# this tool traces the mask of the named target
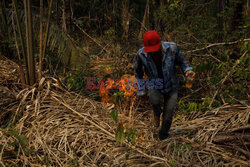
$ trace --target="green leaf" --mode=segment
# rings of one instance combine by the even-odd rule
[[[113,119],[116,123],[118,120],[118,114],[116,110],[112,110],[112,112],[110,114],[111,119]]]
[[[19,144],[16,142],[17,141],[13,142],[7,145],[12,146],[17,146]]]
[[[23,135],[19,135],[21,136],[17,136],[17,138],[19,142],[22,146],[26,146],[27,142],[27,137]]]
[[[122,144],[124,140],[125,137],[124,128],[120,134],[120,144]]]
[[[116,141],[117,142],[121,144],[123,143],[125,137],[124,128],[122,124],[119,124],[121,125],[117,125],[119,126],[115,133],[115,137]]]
[[[16,138],[18,135],[18,131],[17,131],[14,130],[10,132],[10,134],[15,136]]]
[[[192,148],[192,146],[188,144],[183,144],[183,148],[188,148],[190,151]]]
[[[170,159],[169,162],[171,166],[176,167],[177,167],[177,166],[176,162],[172,159]]]

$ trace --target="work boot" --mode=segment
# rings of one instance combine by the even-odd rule
[[[160,125],[160,116],[157,116],[153,114],[153,124],[157,129]]]
[[[163,132],[165,131],[161,129],[159,132],[159,138],[160,140],[164,140],[164,139],[168,138],[169,134],[168,132]]]
[[[164,140],[164,139],[168,138],[169,134],[170,126],[171,128],[172,119],[166,120],[165,113],[163,116],[162,126],[159,132],[159,138],[160,140]]]

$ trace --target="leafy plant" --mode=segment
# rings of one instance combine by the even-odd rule
[[[21,144],[21,146],[25,147],[27,144],[27,137],[23,135],[18,135],[18,132],[16,131],[11,131],[10,134],[16,137],[17,141]],[[18,144],[15,142],[13,142],[13,144]]]
[[[111,119],[113,119],[116,123],[118,120],[118,114],[116,110],[112,110],[112,112],[110,114]]]
[[[118,123],[117,129],[115,133],[115,138],[118,143],[122,144],[124,142],[125,136],[125,132],[124,131],[125,129],[122,123]]]
[[[119,92],[114,92],[113,97],[114,102],[116,103],[119,101],[117,100],[124,101],[124,92],[117,91]]]
[[[79,72],[75,74],[72,73],[68,73],[66,77],[66,81],[67,87],[68,89],[76,91],[86,91],[86,77],[84,73],[83,72]]]
[[[129,128],[127,132],[125,134],[127,137],[128,142],[132,142],[130,143],[135,144],[136,143],[137,135],[138,137],[137,132],[135,129],[131,128]]]
[[[137,130],[131,127],[128,128],[124,127],[123,123],[119,122],[117,125],[117,128],[115,134],[116,141],[121,144],[123,143],[125,139],[130,143],[134,145],[136,144],[136,142],[140,136],[137,131]]]
[[[205,111],[211,109],[209,106],[211,99],[210,97],[206,97],[202,99],[202,102],[198,103],[194,102],[190,102],[186,103],[184,101],[180,100],[177,103],[178,110],[183,112],[189,114],[193,111]]]

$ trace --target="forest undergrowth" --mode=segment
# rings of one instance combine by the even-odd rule
[[[0,166],[15,166],[19,165],[38,166],[47,165],[58,166],[217,166],[236,165],[249,166],[249,141],[250,137],[249,114],[249,101],[235,99],[234,103],[225,102],[221,105],[210,107],[212,99],[205,96],[206,92],[199,96],[200,90],[199,86],[202,79],[196,81],[193,90],[185,90],[181,92],[169,138],[163,141],[158,141],[157,130],[153,128],[151,121],[152,110],[147,104],[147,98],[137,98],[134,92],[126,92],[126,90],[115,90],[107,92],[101,89],[95,91],[88,96],[72,91],[74,87],[68,87],[68,83],[52,77],[46,76],[37,85],[24,89],[20,89],[18,73],[18,65],[1,55],[1,101],[0,105],[2,111],[0,117],[1,121],[0,144]],[[110,78],[118,77],[125,74],[119,73],[120,64],[116,65],[116,57],[110,58],[106,57],[100,58],[93,56],[92,59],[96,68],[93,72],[95,76]],[[104,98],[103,93],[111,100],[101,102],[93,99],[97,94]],[[128,55],[123,55],[126,57],[123,67],[129,71],[132,61],[127,59]],[[201,96],[203,96],[202,100],[194,100]],[[111,76],[113,72],[117,76]]]
[[[7,0],[0,3],[0,167],[11,166],[149,166],[250,166],[250,111],[249,104],[250,62],[249,52],[250,48],[249,29],[249,2],[240,0],[227,1],[223,0],[171,0],[161,1],[157,0],[123,1],[93,0],[83,3],[67,0],[53,0],[47,1],[39,0]],[[127,89],[128,83],[127,77],[134,80],[134,65],[136,52],[143,46],[143,34],[150,30],[156,30],[160,35],[162,41],[172,41],[176,43],[183,55],[188,61],[196,75],[191,89],[184,86],[186,82],[181,70],[177,68],[179,84],[178,91],[178,99],[169,137],[161,142],[158,138],[158,130],[152,126],[152,110],[147,96],[141,97],[136,96],[136,88]]]

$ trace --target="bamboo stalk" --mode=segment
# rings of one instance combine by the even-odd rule
[[[39,67],[38,78],[38,82],[41,80],[42,76],[42,63],[43,51],[42,53],[43,49],[43,24],[42,26],[43,20],[42,22],[43,16],[43,0],[40,0],[40,41],[39,45],[40,43],[39,56]]]
[[[24,39],[24,37],[22,33],[22,29],[21,27],[19,15],[17,9],[17,4],[16,0],[12,0],[14,5],[14,9],[16,14],[17,24],[18,29],[19,33],[20,39],[22,50],[23,57],[25,64],[27,72],[25,79],[27,85],[30,82],[28,82],[29,80],[28,66],[27,57],[27,52],[25,48]]]
[[[5,12],[4,9],[5,11],[5,2],[3,1],[0,2],[1,16],[2,20],[3,32],[6,33],[7,33],[7,24]]]
[[[13,8],[15,7],[12,7],[12,24],[14,35],[16,48],[17,50],[18,59],[17,62],[18,60],[19,72],[22,85],[23,90],[26,86],[24,85],[26,85],[25,80],[25,76],[23,68],[21,62],[21,58],[19,49],[17,41],[16,30],[14,22],[14,10]]]
[[[42,59],[43,60],[45,55],[47,42],[48,35],[49,29],[50,18],[52,5],[52,0],[50,0],[49,10],[48,15],[48,22],[47,20],[45,35],[43,43]]]
[[[28,68],[29,78],[30,76],[29,84],[32,85],[35,83],[35,79],[34,64],[33,50],[32,39],[32,28],[31,11],[31,4],[30,0],[24,0],[25,18],[26,34],[27,38],[26,38],[28,58]]]

